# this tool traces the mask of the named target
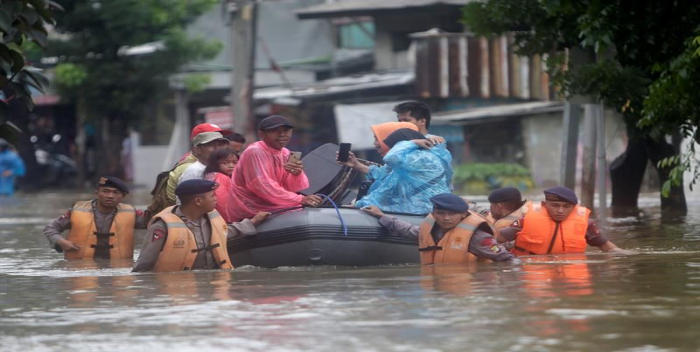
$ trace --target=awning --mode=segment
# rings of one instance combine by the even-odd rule
[[[450,6],[463,6],[471,1],[469,0],[393,0],[387,1],[365,0],[344,0],[312,6],[308,8],[296,11],[298,18],[303,19],[338,17],[352,17],[369,15],[373,13],[394,11],[402,9],[421,8],[443,5]]]
[[[553,112],[563,112],[564,108],[564,102],[530,102],[526,103],[506,104],[465,110],[434,113],[430,123],[438,125],[462,125],[489,119],[528,115]]]

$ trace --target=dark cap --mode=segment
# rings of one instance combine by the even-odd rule
[[[546,200],[557,201],[563,201],[568,202],[573,204],[577,204],[578,200],[576,195],[574,191],[565,187],[558,186],[544,190]]]
[[[286,117],[279,115],[272,115],[265,118],[260,122],[258,126],[258,130],[264,130],[273,129],[278,127],[285,126],[292,128],[295,127],[291,123]]]
[[[449,193],[444,193],[433,196],[429,199],[433,203],[434,209],[440,209],[453,211],[458,212],[464,212],[468,211],[469,207],[467,203],[460,197]]]
[[[497,189],[491,192],[488,197],[488,201],[491,203],[498,203],[516,201],[522,201],[522,196],[520,192],[517,188],[511,187],[505,187],[503,188]]]
[[[201,179],[192,179],[181,182],[176,188],[175,191],[176,196],[188,196],[201,194],[209,192],[215,190],[218,186],[218,184],[212,181]]]
[[[124,181],[120,179],[115,177],[108,176],[106,177],[101,177],[98,182],[97,188],[104,187],[110,187],[115,188],[127,195],[129,192],[127,185]]]

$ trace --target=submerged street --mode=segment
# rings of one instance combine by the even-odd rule
[[[492,263],[468,267],[422,268],[418,265],[362,268],[318,267],[264,269],[244,266],[232,272],[218,271],[131,274],[131,262],[68,262],[50,248],[40,231],[47,223],[64,212],[74,200],[89,198],[88,194],[48,193],[0,199],[0,236],[3,243],[0,258],[0,351],[35,351],[56,350],[91,351],[331,351],[496,351],[678,351],[695,350],[700,343],[695,327],[700,306],[700,202],[690,201],[689,217],[661,222],[656,196],[642,199],[644,218],[613,219],[602,229],[621,247],[639,253],[628,257],[617,257],[589,249],[589,254],[525,258],[522,266]],[[146,194],[137,193],[125,201],[145,205]],[[143,230],[136,241],[140,249]]]

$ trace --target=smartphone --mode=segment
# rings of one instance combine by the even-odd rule
[[[347,162],[349,157],[349,153],[351,148],[351,143],[341,143],[340,146],[338,156],[338,161],[341,162]]]
[[[290,162],[296,162],[301,160],[301,158],[302,152],[296,151],[292,152],[291,153],[289,159]]]

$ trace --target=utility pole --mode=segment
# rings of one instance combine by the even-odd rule
[[[606,151],[605,121],[604,108],[602,104],[595,104],[596,109],[597,145],[597,157],[598,179],[598,193],[599,199],[598,214],[598,218],[603,224],[606,220],[607,214],[607,174]]]
[[[576,184],[576,177],[575,179],[577,156],[578,143],[579,123],[580,119],[581,105],[567,100],[564,107],[563,130],[563,140],[562,147],[560,183],[561,185],[570,189],[575,190]]]
[[[253,99],[255,64],[257,8],[257,0],[228,0],[228,9],[231,21],[230,26],[230,39],[231,49],[233,53],[231,75],[231,89],[230,96],[234,130],[244,135],[248,141],[253,141],[257,138],[254,133]]]
[[[584,132],[582,178],[581,201],[581,205],[592,210],[594,209],[594,200],[596,173],[595,174],[596,138],[596,117],[597,105],[593,104],[584,104]]]

